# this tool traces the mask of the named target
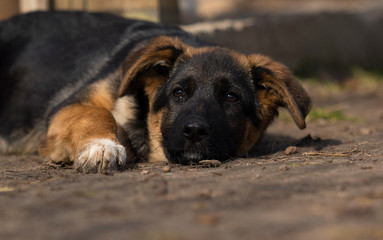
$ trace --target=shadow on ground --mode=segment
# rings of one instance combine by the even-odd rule
[[[304,137],[300,139],[295,138],[290,136],[282,135],[270,134],[266,133],[260,140],[257,144],[250,152],[249,157],[260,157],[276,153],[282,151],[284,151],[287,147],[291,146],[302,147],[308,147],[313,149],[319,151],[324,148],[330,146],[335,146],[341,144],[341,141],[337,139],[322,139],[318,137],[313,137],[309,134]]]

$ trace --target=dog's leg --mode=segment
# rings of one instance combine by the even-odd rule
[[[47,157],[54,162],[59,162],[72,161],[76,169],[83,172],[106,172],[110,170],[122,169],[126,164],[127,156],[126,150],[120,143],[117,137],[117,124],[110,111],[104,108],[87,106],[77,104],[73,104],[62,109],[53,118],[48,130],[46,139],[40,144],[39,152],[43,157]]]

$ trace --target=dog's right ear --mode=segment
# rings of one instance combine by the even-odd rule
[[[143,48],[129,55],[124,61],[120,68],[120,72],[122,80],[119,91],[119,98],[125,95],[134,94],[139,89],[143,89],[147,96],[154,96],[159,87],[167,80],[170,71],[174,65],[177,59],[185,50],[186,46],[182,41],[177,38],[162,36],[152,40]]]

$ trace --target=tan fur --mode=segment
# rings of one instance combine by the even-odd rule
[[[276,104],[280,101],[280,97],[276,95],[274,91],[272,90],[260,90],[256,91],[256,95],[257,94],[261,109],[260,118],[261,116],[261,131],[265,130],[273,120],[275,116],[279,115],[278,114],[277,107],[278,109],[278,104]]]
[[[85,106],[78,104],[74,104],[64,108],[55,115],[49,127],[46,139],[40,147],[39,152],[43,157],[47,157],[54,162],[73,161],[78,155],[84,145],[95,139],[109,139],[117,143],[119,143],[116,136],[117,130],[117,125],[111,113],[104,108]]]
[[[115,99],[113,99],[109,85],[110,84],[108,80],[109,79],[106,79],[96,83],[91,86],[89,95],[85,101],[84,100],[83,105],[88,106],[95,106],[104,108],[109,110],[113,110],[112,109],[114,105]]]
[[[130,96],[123,96],[125,97],[118,98],[115,103],[112,112],[114,118],[119,126],[123,127],[126,123],[135,118],[137,104],[135,102],[134,97]]]
[[[249,151],[260,137],[264,129],[258,128],[255,126],[253,124],[249,119],[246,123],[245,132],[245,133],[242,144],[239,148],[237,154],[237,156],[247,156]]]
[[[160,77],[149,77],[145,79],[146,84],[145,88],[145,92],[149,98],[149,102],[152,103],[154,102],[154,99],[156,95],[157,91],[161,85],[162,85],[165,80],[164,78]]]
[[[153,114],[153,103],[155,99],[156,93],[161,84],[163,83],[164,79],[158,78],[151,78],[147,80],[148,84],[146,85],[145,90],[146,94],[149,96],[149,111],[148,120],[149,142],[149,147],[150,151],[148,159],[149,162],[160,162],[167,161],[167,158],[165,156],[161,141],[162,141],[162,134],[161,130],[162,116],[163,111]]]
[[[149,140],[150,140],[149,144],[150,150],[148,162],[156,162],[167,161],[167,159],[165,156],[161,141],[162,141],[162,135],[160,127],[161,127],[162,116],[162,112],[160,112],[156,114],[149,114],[148,119]]]

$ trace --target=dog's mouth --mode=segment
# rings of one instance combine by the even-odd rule
[[[208,158],[207,154],[204,154],[200,152],[196,151],[168,151],[167,158],[168,156],[169,161],[176,164],[189,165],[197,164],[200,161]]]
[[[221,161],[221,162],[226,160],[230,158],[228,157],[226,158],[220,155],[211,155],[206,152],[200,151],[194,150],[196,151],[184,150],[172,150],[174,151],[169,150],[165,150],[165,154],[169,162],[176,164],[189,165],[194,165],[199,163],[200,161],[205,160],[217,160]]]
[[[214,160],[225,161],[233,156],[229,148],[222,147],[218,146],[213,146],[207,142],[203,143],[195,144],[188,144],[181,146],[176,146],[172,145],[164,146],[164,150],[166,158],[172,163],[186,165],[191,165],[198,164],[199,161],[204,160]]]
[[[184,126],[181,131],[179,127],[172,127],[169,132],[163,132],[163,148],[166,156],[170,163],[189,165],[197,164],[200,160],[213,160],[211,159],[222,161],[226,160],[232,157],[235,152],[236,145],[232,143],[232,138],[228,137],[220,132],[213,132],[209,125],[202,121],[198,122],[198,121],[193,122],[189,120],[179,126]]]

